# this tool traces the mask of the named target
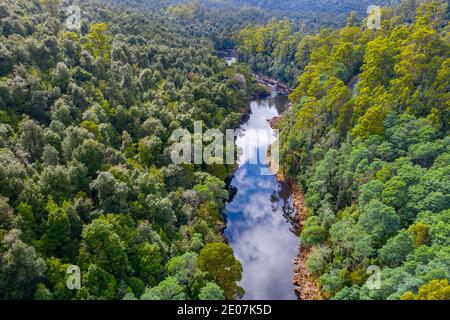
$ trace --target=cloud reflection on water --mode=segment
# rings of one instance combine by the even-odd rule
[[[252,147],[244,151],[240,158],[238,171],[232,181],[232,185],[238,190],[232,202],[227,205],[228,218],[225,232],[236,255],[243,265],[244,273],[240,285],[247,291],[243,299],[271,299],[275,300],[286,299],[296,299],[292,282],[293,270],[293,260],[297,253],[298,237],[291,232],[292,225],[283,215],[283,208],[292,214],[292,207],[290,199],[279,199],[281,187],[273,175],[267,176],[260,175],[260,168],[266,164],[251,164],[259,152],[265,153],[268,147],[273,141],[273,135],[268,134],[269,139],[254,136],[246,137],[246,132],[256,132],[248,129],[264,129],[271,130],[267,120],[278,115],[277,109],[266,99],[263,103],[251,102],[252,113],[249,120],[244,127],[244,136],[237,139],[237,145],[241,146],[243,141],[253,141]],[[260,138],[258,144],[256,138]],[[277,196],[273,198],[274,192]],[[261,163],[265,159],[260,159]]]

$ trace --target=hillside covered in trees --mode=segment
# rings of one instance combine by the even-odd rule
[[[300,31],[304,34],[316,32],[325,27],[334,28],[344,27],[350,13],[354,12],[356,20],[360,21],[367,16],[367,8],[371,5],[393,5],[399,2],[398,0],[343,0],[337,1],[325,0],[217,0],[111,0],[115,5],[125,8],[138,8],[143,11],[160,12],[167,12],[189,23],[193,21],[200,22],[210,35],[216,49],[221,50],[232,49],[235,45],[236,35],[243,28],[267,23],[272,17],[278,20],[288,19],[292,22],[296,31]]]
[[[246,10],[263,11],[267,17],[287,18],[301,22],[315,28],[317,30],[326,25],[335,27],[342,26],[351,11],[355,11],[360,18],[367,16],[367,7],[371,5],[393,5],[398,4],[401,0],[342,0],[338,1],[326,0],[218,0],[112,0],[117,4],[124,7],[136,7],[141,9],[160,10],[165,10],[171,7],[195,8],[196,13],[214,12],[218,14],[217,18],[225,13],[230,17],[238,10]],[[249,24],[253,24],[258,23],[257,19],[244,21]]]
[[[361,31],[367,29],[364,25],[370,15],[367,11],[355,10],[363,7],[354,5],[354,10],[345,11],[345,16],[337,15],[328,19],[321,16],[321,22],[314,27],[309,18],[293,19],[272,17],[266,24],[257,23],[248,25],[240,30],[236,37],[237,51],[240,61],[245,61],[254,71],[266,74],[295,86],[298,82],[298,78],[308,64],[312,49],[313,33],[332,34],[332,30],[341,25],[362,26]],[[395,1],[388,2],[388,6],[384,6],[385,14],[389,12],[389,16],[395,16],[396,20],[400,19],[404,23],[409,24],[414,22],[416,14],[416,9],[421,1],[415,0],[406,0],[399,3]],[[382,3],[369,3],[364,8],[368,9],[368,5],[384,4]],[[354,58],[350,56],[346,58],[351,60]],[[344,4],[343,8],[348,8]]]
[[[10,0],[0,3],[0,299],[132,299],[193,299],[232,298],[242,292],[235,282],[240,278],[241,268],[229,247],[223,243],[221,231],[223,227],[222,210],[228,195],[224,180],[232,169],[224,166],[173,165],[169,157],[173,143],[169,139],[171,132],[177,128],[192,130],[194,121],[201,119],[206,127],[237,127],[253,86],[250,75],[244,76],[213,55],[211,41],[200,24],[193,22],[187,26],[172,17],[156,14],[119,10],[88,1],[81,3],[82,21],[80,31],[68,31],[65,23],[67,16],[59,0],[21,1]],[[68,265],[80,266],[83,287],[79,290],[69,290],[66,285]]]
[[[276,71],[286,66],[296,68],[297,84],[290,96],[292,105],[277,125],[281,132],[281,164],[284,174],[298,185],[305,195],[308,214],[301,237],[301,249],[310,251],[306,264],[310,277],[320,289],[324,298],[341,299],[450,299],[450,253],[450,142],[449,138],[450,78],[449,10],[447,1],[418,1],[415,8],[406,0],[399,8],[384,8],[380,30],[370,30],[357,24],[350,18],[346,27],[339,30],[324,29],[320,33],[301,37],[292,32],[289,21],[271,21],[268,25],[244,29],[241,33],[241,45],[238,50],[259,71],[267,70],[287,81],[291,74]],[[377,290],[368,289],[366,269],[372,265],[381,269],[381,287]]]
[[[223,237],[226,213],[225,204],[231,196],[226,183],[234,171],[234,165],[173,164],[170,157],[175,144],[170,138],[173,131],[182,127],[193,133],[195,121],[203,121],[203,128],[234,129],[240,125],[251,99],[263,90],[252,73],[262,73],[289,84],[293,89],[289,97],[291,104],[275,126],[280,130],[280,165],[284,176],[304,193],[308,213],[300,239],[301,249],[309,252],[304,264],[323,299],[450,299],[450,142],[449,135],[450,103],[450,11],[446,0],[361,1],[303,0],[274,1],[244,0],[111,0],[2,0],[0,4],[0,299],[89,299],[196,300],[237,299],[245,293],[239,284],[244,269]],[[384,4],[380,30],[369,30],[365,23],[367,5]],[[68,29],[71,3],[81,7],[81,28]],[[381,284],[377,291],[367,287],[370,266],[380,269]],[[228,66],[218,53],[235,48],[239,63]],[[81,282],[72,281],[79,271]]]

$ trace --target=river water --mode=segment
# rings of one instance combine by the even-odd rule
[[[264,157],[270,145],[275,140],[275,134],[267,121],[278,115],[287,107],[287,98],[275,91],[271,97],[251,102],[251,114],[247,122],[241,128],[243,133],[236,139],[236,145],[243,150],[238,160],[239,166],[231,182],[231,188],[235,193],[226,207],[227,211],[227,226],[225,233],[237,259],[241,261],[243,268],[243,277],[239,285],[246,291],[243,299],[280,300],[296,299],[293,282],[293,260],[297,254],[299,242],[298,237],[294,234],[292,220],[294,215],[293,202],[288,189],[285,185],[279,183],[274,175],[262,175],[261,171],[267,168]]]

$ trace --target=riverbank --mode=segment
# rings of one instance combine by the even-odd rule
[[[297,257],[293,260],[294,266],[294,271],[293,282],[296,287],[295,290],[299,299],[304,300],[320,300],[320,291],[316,283],[308,271],[306,266],[306,262],[310,251],[303,248],[299,245]],[[304,196],[296,184],[286,180],[286,179],[282,172],[275,170],[274,165],[270,156],[270,149],[266,157],[266,161],[272,171],[275,175],[279,183],[282,183],[289,187],[293,201],[293,205],[296,213],[294,219],[296,235],[300,236],[304,226],[304,222],[307,218],[308,215],[306,206],[304,202]]]
[[[293,280],[297,297],[302,300],[317,300],[321,299],[320,291],[316,282],[308,271],[306,264],[310,251],[309,249],[302,248],[299,244],[297,257],[293,260],[294,266],[294,273]],[[286,185],[290,190],[293,201],[293,205],[295,210],[294,225],[296,233],[299,238],[308,215],[307,209],[304,200],[304,196],[298,187],[296,183],[287,180],[279,168],[273,162],[270,153],[270,146],[266,156],[266,162],[271,170],[275,175],[278,182]],[[274,86],[285,95],[289,93],[289,88],[282,84],[281,91],[280,88],[280,83],[277,81],[264,76],[265,83],[268,83]],[[281,119],[281,115],[268,120],[271,127],[274,128]],[[258,80],[263,79],[259,75]]]
[[[266,161],[274,174],[277,182],[288,187],[293,200],[293,208],[295,211],[293,218],[294,230],[297,238],[294,237],[293,250],[286,261],[290,261],[294,264],[292,280],[289,275],[289,278],[295,292],[295,298],[303,300],[310,300],[319,299],[320,293],[316,285],[310,276],[306,267],[306,263],[309,252],[304,250],[299,247],[298,242],[299,236],[303,228],[303,224],[307,216],[307,211],[304,202],[303,195],[295,185],[285,180],[284,176],[273,167],[270,158],[270,147],[269,145]],[[287,85],[280,82],[265,75],[259,74],[255,74],[258,83],[261,87],[261,90],[255,92],[255,99],[260,99],[272,95],[273,91],[286,96],[290,94],[290,89]],[[281,114],[274,117],[266,118],[270,127],[274,127],[281,118]],[[251,111],[245,110],[241,120],[247,121]],[[232,179],[238,167],[234,167]],[[229,242],[228,236],[223,235],[227,242]],[[230,188],[231,179],[226,183]],[[293,261],[292,259],[297,254],[297,256]],[[292,265],[287,267],[291,268]]]
[[[276,87],[277,91],[282,94],[289,95],[290,91],[291,91],[288,85],[277,80],[269,77],[269,76],[259,73],[255,73],[258,82],[267,86],[272,86]]]
[[[230,183],[230,197],[232,191],[234,196],[228,202],[226,208],[226,223],[225,236],[233,250],[236,258],[241,262],[243,269],[243,275],[239,284],[245,291],[244,300],[297,300],[294,283],[292,282],[293,270],[292,258],[296,256],[298,247],[298,237],[292,227],[293,223],[287,223],[294,220],[295,212],[290,199],[290,195],[283,186],[278,183],[275,176],[262,174],[267,168],[263,159],[258,159],[258,154],[266,154],[268,148],[272,142],[273,135],[254,136],[259,132],[273,132],[267,120],[279,116],[281,110],[285,109],[286,100],[275,95],[255,100],[250,103],[251,111],[250,118],[241,126],[242,131],[235,140],[236,149],[240,149],[238,161],[239,165]]]

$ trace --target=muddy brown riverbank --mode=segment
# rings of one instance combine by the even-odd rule
[[[294,284],[297,297],[302,300],[317,300],[321,299],[320,291],[317,281],[309,274],[306,264],[310,251],[310,250],[303,248],[299,244],[297,257],[293,259],[294,267],[294,275],[292,280]],[[295,210],[294,225],[296,233],[299,238],[306,220],[308,216],[308,212],[304,200],[304,196],[296,183],[292,181],[288,181],[280,170],[279,166],[274,164],[271,157],[271,149],[269,148],[266,157],[266,162],[271,170],[275,175],[278,182],[286,185],[290,190],[293,201],[293,205]],[[284,94],[289,94],[289,89],[286,85],[282,84],[275,80],[265,76],[258,75],[258,81],[268,83],[274,86]],[[278,124],[282,117],[281,115],[267,120],[273,129]]]
[[[316,282],[307,270],[306,263],[310,250],[304,249],[299,245],[297,257],[293,260],[294,266],[294,271],[293,282],[296,287],[295,291],[299,299],[304,300],[316,300],[320,299],[320,292]],[[270,150],[266,159],[269,166],[274,172],[278,182],[287,185],[290,189],[296,214],[294,219],[295,227],[295,231],[299,237],[304,227],[304,222],[307,218],[308,215],[306,206],[305,206],[303,193],[299,189],[296,184],[286,180],[283,174],[279,170],[275,172],[273,163],[270,157]]]
[[[295,292],[298,299],[305,300],[315,300],[320,299],[320,292],[316,282],[309,273],[306,266],[306,262],[310,251],[302,248],[298,244],[297,255],[293,260],[294,268],[294,274],[292,280],[295,287]],[[307,210],[304,201],[303,195],[296,184],[286,180],[283,174],[278,170],[278,166],[275,166],[270,156],[270,146],[267,153],[266,161],[272,171],[275,175],[278,182],[288,187],[293,200],[293,206],[295,210],[294,223],[294,229],[297,236],[299,237],[303,229],[304,222],[307,217]],[[257,74],[256,76],[259,83],[284,95],[287,95],[291,92],[288,86],[264,75]],[[281,115],[267,120],[273,129],[281,119]]]

